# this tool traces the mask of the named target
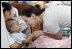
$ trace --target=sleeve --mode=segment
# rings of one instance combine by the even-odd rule
[[[60,31],[60,27],[56,24],[57,25],[51,24],[53,25],[48,25],[47,30],[48,33],[55,34],[59,32]]]
[[[20,33],[23,38],[26,38],[26,35],[24,33]]]
[[[17,37],[15,41],[19,43],[20,44],[22,44],[23,41],[26,40],[26,39],[20,36],[21,37]]]
[[[16,42],[20,44],[22,44],[23,41],[27,39],[22,36],[24,35],[14,35],[12,36],[15,41]]]
[[[9,46],[10,46],[15,43],[14,39],[11,37],[10,36],[8,33],[8,38]]]
[[[60,30],[59,23],[58,19],[54,18],[51,19],[47,21],[48,23],[46,25],[47,32],[52,33],[50,34],[55,34],[59,32]]]

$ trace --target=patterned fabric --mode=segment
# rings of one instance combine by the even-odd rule
[[[41,48],[71,48],[71,33],[69,37],[63,37],[62,40],[58,40],[52,39],[43,35],[38,38],[38,39],[34,41],[32,45],[34,46],[32,47]],[[38,33],[37,34],[38,36]]]

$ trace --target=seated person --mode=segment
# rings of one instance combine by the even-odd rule
[[[18,17],[13,17],[15,12],[13,11],[18,11],[14,9],[12,5],[6,2],[2,2],[3,11],[4,15],[5,22],[9,19],[14,19]],[[10,48],[21,48],[22,46],[22,45],[14,41],[12,37],[11,39],[11,36],[10,36],[8,31],[8,40]],[[18,20],[19,20],[19,19],[18,18]],[[21,22],[22,22],[22,21],[21,20]],[[26,26],[25,25],[25,27],[26,27]]]
[[[26,44],[30,42],[28,41],[31,41],[34,36],[34,34],[33,34],[29,36],[28,35],[28,39],[26,35],[20,32],[21,28],[21,27],[18,22],[14,19],[12,19],[7,21],[6,22],[6,26],[8,30],[11,34],[10,33],[11,36],[15,41],[16,42],[20,44],[25,45]],[[32,48],[30,47],[29,46],[32,46],[30,45],[29,45],[28,47],[28,48]],[[26,46],[24,46],[24,47],[25,47]]]

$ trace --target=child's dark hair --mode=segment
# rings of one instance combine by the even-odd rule
[[[34,5],[36,6],[29,5],[23,9],[22,14],[23,15],[28,16],[26,17],[31,17],[31,15],[32,13],[38,16],[39,15],[46,9],[41,10],[41,9],[40,5]]]
[[[6,10],[9,11],[12,9],[12,5],[10,5],[10,4],[6,2],[2,2],[2,7],[4,8],[3,11],[4,13]]]

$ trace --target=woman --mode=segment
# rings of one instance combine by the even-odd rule
[[[7,21],[9,19],[13,19],[13,8],[9,3],[3,2],[2,1],[2,5],[4,9],[3,9],[5,21]],[[13,40],[8,33],[8,39],[10,48],[19,48],[23,46]]]
[[[62,39],[62,35],[60,31],[61,27],[62,28],[68,27],[71,28],[71,7],[67,6],[59,5],[55,6],[51,6],[51,7],[45,9],[45,12],[44,10],[40,10],[40,9],[37,5],[35,6],[29,6],[25,7],[23,11],[22,10],[22,15],[23,21],[24,19],[27,23],[28,24],[32,27],[33,27],[41,23],[43,23],[45,29],[43,30],[43,34],[46,36],[50,37],[54,39],[61,40]],[[42,31],[41,30],[41,32],[42,32]]]

